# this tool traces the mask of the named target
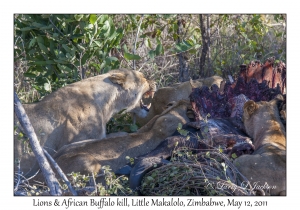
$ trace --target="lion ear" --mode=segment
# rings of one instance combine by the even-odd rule
[[[126,84],[126,79],[127,75],[124,73],[114,73],[112,74],[108,77],[109,79],[112,83],[121,85],[124,89]]]
[[[280,102],[284,101],[284,97],[280,94],[278,94],[275,98],[270,101],[271,104],[276,104]]]
[[[246,119],[250,117],[256,110],[258,107],[258,105],[252,100],[250,100],[245,103],[243,108],[244,112],[244,116]]]
[[[191,77],[189,82],[193,90],[193,88],[196,88],[200,87],[204,84],[201,82],[196,80],[192,80],[192,79]]]

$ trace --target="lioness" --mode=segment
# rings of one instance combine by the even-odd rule
[[[104,139],[100,141],[96,139],[82,141],[63,146],[54,156],[55,160],[61,168],[66,174],[73,172],[79,172],[82,174],[86,174],[98,173],[103,165],[109,165],[114,173],[115,171],[127,163],[126,156],[134,157],[146,154],[158,146],[164,139],[172,134],[176,129],[179,123],[184,124],[190,121],[186,115],[187,109],[190,105],[189,101],[182,100],[176,103],[163,112],[161,115],[156,116],[148,123],[146,128],[140,128],[143,130],[137,133],[132,133],[124,136]],[[36,179],[41,179],[40,173]]]
[[[253,143],[255,147],[255,151],[250,155],[243,155],[236,159],[234,163],[242,174],[248,178],[255,190],[261,188],[271,195],[285,195],[286,191],[286,135],[284,127],[280,119],[277,103],[279,100],[283,100],[283,96],[279,95],[276,98],[269,102],[262,101],[257,103],[251,100],[245,103],[244,108],[244,113],[243,118],[246,131],[249,136],[253,139]],[[242,183],[246,185],[248,183]]]
[[[118,70],[113,70],[108,73],[83,80],[66,86],[46,96],[39,102],[32,104],[23,104],[25,110],[33,126],[41,145],[51,154],[65,145],[76,141],[94,138],[99,139],[105,138],[106,134],[106,124],[114,114],[124,109],[129,112],[134,112],[137,116],[146,117],[148,109],[141,101],[143,95],[151,95],[156,88],[155,83],[144,78],[143,74],[137,71],[122,69]],[[15,137],[14,142],[14,150],[15,158],[21,159],[21,169],[25,174],[31,168],[34,161],[34,157],[33,153],[25,153],[22,151],[24,144]]]
[[[138,116],[136,117],[136,121],[139,125],[143,126],[144,125],[155,116],[161,114],[165,108],[167,104],[171,101],[188,100],[189,100],[189,96],[192,92],[192,88],[196,88],[200,87],[204,85],[209,87],[215,84],[219,86],[223,79],[221,77],[217,76],[211,76],[213,77],[204,78],[191,81],[184,82],[180,84],[176,84],[172,86],[168,87],[164,87],[157,90],[151,102],[152,105],[149,111],[149,114],[144,118],[142,118]]]

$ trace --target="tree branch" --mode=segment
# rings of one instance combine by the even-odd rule
[[[75,196],[77,196],[77,192],[75,191],[71,185],[71,184],[64,173],[59,166],[51,156],[45,149],[43,149],[44,153],[47,157],[50,162],[54,167],[63,180],[64,180],[72,194]]]
[[[48,187],[50,188],[50,194],[53,195],[61,195],[62,193],[58,182],[47,160],[39,143],[36,135],[28,117],[16,93],[14,91],[14,110],[17,117],[21,125],[24,129],[25,132],[29,138],[29,141],[32,149],[44,176]]]

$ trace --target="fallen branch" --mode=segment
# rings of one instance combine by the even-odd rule
[[[21,125],[24,129],[29,139],[30,144],[36,158],[44,176],[48,187],[50,188],[50,194],[53,195],[61,195],[62,193],[58,182],[47,160],[39,143],[36,135],[28,117],[16,93],[14,91],[14,111]]]
[[[77,192],[75,191],[71,185],[71,184],[64,173],[59,166],[51,156],[44,148],[43,150],[44,152],[50,162],[54,167],[62,179],[64,180],[68,187],[71,193],[75,196],[77,196]]]

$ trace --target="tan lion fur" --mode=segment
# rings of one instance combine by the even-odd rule
[[[36,133],[41,145],[52,154],[63,146],[69,143],[92,138],[99,139],[105,138],[106,134],[106,124],[114,114],[124,109],[129,112],[132,112],[142,117],[146,116],[148,112],[140,108],[140,102],[142,95],[149,92],[153,86],[153,82],[145,79],[142,73],[130,70],[122,69],[118,70],[113,70],[108,73],[86,79],[66,86],[46,96],[39,102],[32,104],[25,104],[23,105]],[[14,150],[15,158],[21,159],[21,169],[25,174],[29,171],[35,161],[34,156],[32,152],[28,153],[23,153],[23,143],[15,137],[14,142]]]
[[[253,154],[240,156],[234,162],[240,172],[247,177],[253,187],[265,186],[265,193],[272,195],[285,195],[286,191],[286,134],[285,129],[280,119],[279,112],[277,106],[277,100],[283,100],[281,94],[276,98],[269,102],[262,101],[257,103],[251,100],[245,103],[244,108],[244,114],[243,118],[246,131],[249,136],[253,139],[253,143],[256,149]],[[276,189],[266,189],[268,186]]]
[[[148,114],[145,118],[143,118],[136,116],[136,122],[141,126],[145,125],[150,120],[155,116],[158,115],[163,112],[163,111],[168,103],[172,101],[187,100],[189,100],[189,95],[191,94],[192,90],[192,85],[194,89],[204,85],[209,87],[215,84],[219,87],[223,79],[221,77],[217,76],[213,76],[211,77],[194,80],[192,80],[192,83],[189,81],[178,84],[168,87],[164,87],[157,90],[152,100],[147,103],[151,102],[151,107]]]
[[[93,139],[91,140],[85,140],[67,145],[63,147],[54,155],[54,159],[66,174],[73,172],[79,172],[82,174],[86,174],[99,173],[102,166],[109,165],[114,173],[115,171],[121,167],[127,164],[126,156],[133,157],[139,156],[147,153],[156,148],[164,139],[172,134],[177,128],[179,123],[184,124],[190,121],[186,115],[187,109],[190,105],[190,102],[182,100],[176,103],[163,112],[161,115],[156,116],[148,123],[146,128],[141,128],[141,131],[123,136],[103,139],[101,141]],[[40,173],[37,178],[37,180],[41,178]]]

